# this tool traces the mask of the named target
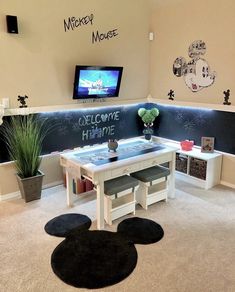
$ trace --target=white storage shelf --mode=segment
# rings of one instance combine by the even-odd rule
[[[176,167],[177,175],[182,179],[186,180],[186,181],[206,189],[212,188],[214,186],[220,183],[221,170],[222,160],[222,154],[214,152],[212,153],[203,153],[198,149],[193,149],[190,151],[184,151],[179,149],[176,153]]]

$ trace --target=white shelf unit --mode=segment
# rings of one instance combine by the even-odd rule
[[[33,107],[21,108],[9,108],[5,109],[4,116],[19,115],[28,115],[28,114],[51,112],[70,111],[86,109],[91,108],[114,107],[118,107],[124,105],[131,105],[148,102],[147,98],[129,99],[131,100],[123,99],[119,98],[121,99],[109,98],[111,99],[105,99],[102,101],[98,100],[98,99],[93,101],[93,100],[74,101],[73,103],[60,105],[42,106]]]
[[[176,166],[177,176],[182,179],[186,181],[206,189],[209,189],[216,185],[220,183],[221,170],[222,160],[222,154],[214,152],[212,153],[202,153],[200,149],[193,148],[191,151],[184,151],[180,149],[176,151]]]
[[[164,99],[153,98],[150,94],[147,98],[148,100],[148,102],[155,103],[163,105],[172,106],[184,107],[197,108],[211,110],[215,110],[229,112],[235,112],[235,106],[233,105],[214,104],[210,104],[201,102],[202,103],[191,102],[183,101],[169,100],[168,98]]]

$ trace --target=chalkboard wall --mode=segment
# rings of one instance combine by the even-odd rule
[[[60,112],[43,113],[37,114],[40,119],[46,119],[48,124],[52,127],[44,142],[42,155],[57,151],[61,151],[78,147],[106,142],[110,139],[125,139],[142,135],[142,123],[137,114],[138,108],[148,106],[144,103],[142,104],[127,106],[118,106],[103,108],[87,109],[83,109]],[[2,139],[0,139],[0,161],[4,162],[9,160],[7,153],[6,148]],[[4,122],[9,121],[10,117],[4,117]]]
[[[154,124],[155,135],[166,138],[178,141],[186,139],[194,140],[196,145],[200,145],[202,136],[215,137],[215,149],[229,153],[235,154],[235,113],[211,110],[189,108],[187,107],[166,106],[148,103],[128,106],[116,106],[107,108],[83,109],[60,112],[44,113],[36,114],[42,119],[47,119],[48,123],[53,126],[53,129],[47,137],[43,146],[43,154],[47,154],[56,151],[61,151],[78,147],[102,143],[108,141],[108,139],[124,139],[142,135],[143,124],[140,118],[138,117],[137,112],[140,107],[145,107],[149,108],[156,106],[161,113]],[[4,141],[0,138],[0,162],[4,162],[9,160]],[[4,117],[4,122],[8,121],[11,117]]]
[[[202,136],[215,138],[215,149],[221,151],[233,154],[235,154],[235,113],[231,112],[218,111],[214,110],[200,109],[189,108],[187,107],[169,106],[157,105],[160,112],[158,123],[155,127],[155,135],[173,140],[180,141],[185,139],[194,140],[196,145],[200,146]]]

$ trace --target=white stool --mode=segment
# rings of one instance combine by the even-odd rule
[[[106,222],[110,225],[112,225],[112,221],[125,215],[131,213],[135,214],[135,206],[136,202],[135,195],[135,189],[139,184],[138,180],[130,176],[127,175],[120,177],[107,181],[105,181],[104,186],[104,217]]]
[[[159,201],[163,200],[167,200],[167,190],[168,192],[167,176],[171,174],[170,173],[169,169],[161,166],[156,166],[146,169],[133,173],[131,173],[131,176],[139,180],[139,187],[136,193],[136,200],[143,208],[147,210],[148,206]]]

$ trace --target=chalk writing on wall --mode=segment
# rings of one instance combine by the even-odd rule
[[[93,25],[94,15],[92,14],[82,17],[79,17],[77,18],[73,16],[74,17],[68,17],[68,18],[66,21],[64,18],[64,28],[65,32],[69,31],[70,30],[75,30],[73,29],[78,28],[85,25]]]
[[[78,109],[62,111],[36,113],[32,114],[37,118],[50,124],[52,128],[47,134],[43,144],[42,155],[48,154],[53,152],[62,151],[69,149],[108,142],[109,139],[114,139],[118,140],[136,137],[142,135],[143,125],[137,114],[139,107],[148,107],[147,103],[141,103],[141,104],[118,106],[107,106],[94,108]],[[5,162],[10,160],[9,154],[6,147],[6,144],[1,134],[1,129],[2,125],[0,125],[0,163]],[[4,116],[3,123],[10,122],[12,118],[9,116]]]
[[[97,30],[96,32],[92,32],[92,43],[99,42],[104,40],[108,40],[117,36],[118,34],[117,29],[112,29],[114,30],[107,31],[109,32],[101,33]]]
[[[112,111],[112,112],[100,114],[100,113],[84,115],[78,119],[78,124],[81,130],[81,137],[82,141],[88,140],[105,137],[106,136],[111,136],[115,135],[115,129],[116,125],[114,123],[120,119],[120,111]]]

